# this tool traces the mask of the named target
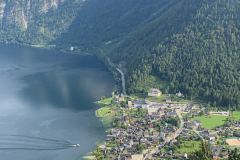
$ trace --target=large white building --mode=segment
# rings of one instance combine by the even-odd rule
[[[148,102],[150,101],[144,100],[134,100],[136,101],[132,101],[132,106],[136,108],[140,108],[138,107],[145,108],[149,108],[150,103]]]
[[[155,108],[163,108],[164,106],[164,104],[159,104],[156,103],[152,104],[152,107]]]
[[[158,97],[163,93],[161,91],[155,88],[151,88],[149,92],[148,91],[148,96]]]

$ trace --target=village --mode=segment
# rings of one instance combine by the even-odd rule
[[[232,121],[224,127],[220,125],[215,127],[214,129],[208,129],[203,127],[201,120],[197,119],[198,116],[210,117],[215,115],[219,117],[221,116],[225,118],[231,117],[231,111],[206,111],[206,103],[197,104],[199,103],[175,103],[171,102],[171,98],[166,98],[164,103],[153,102],[146,100],[140,100],[132,99],[122,94],[115,96],[113,92],[112,95],[117,101],[116,101],[120,109],[115,114],[112,124],[114,128],[107,132],[105,143],[98,146],[99,151],[108,159],[132,160],[159,159],[188,159],[188,154],[193,148],[197,149],[203,139],[210,143],[210,147],[213,159],[223,159],[228,157],[228,151],[232,149],[231,147],[236,147],[240,146],[240,142],[236,135],[240,135],[237,131],[240,127],[240,121],[233,122]],[[163,93],[157,89],[153,88],[148,91],[148,97],[158,97]],[[174,95],[180,97],[184,97],[184,95],[179,92]],[[211,118],[208,122],[211,123]]]

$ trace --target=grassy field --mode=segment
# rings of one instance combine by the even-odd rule
[[[201,141],[193,140],[195,141],[190,142],[192,141],[182,141],[185,143],[185,147],[183,147],[179,149],[176,150],[179,151],[181,153],[186,153],[184,152],[188,153],[192,151],[198,150],[199,148],[200,143],[201,145]],[[192,144],[192,143],[194,143],[194,148]]]
[[[99,116],[103,116],[109,113],[110,111],[111,113],[111,109],[108,107],[104,107],[97,110]]]
[[[85,156],[81,158],[92,160],[96,158],[95,156]]]
[[[240,111],[234,111],[233,114],[235,118],[235,120],[240,120]]]
[[[192,121],[198,119],[196,120],[200,120],[202,122],[202,126],[208,129],[215,130],[215,127],[218,126],[223,126],[224,123],[227,117],[228,116],[222,116],[214,115],[209,116],[212,118],[210,118],[205,116],[192,118]],[[234,114],[235,120],[240,120],[240,111],[234,111]],[[182,112],[182,116],[185,117],[188,115],[183,113]]]
[[[194,136],[195,135],[198,135],[193,131],[189,132],[192,133],[190,134]]]
[[[110,143],[106,146],[109,147],[116,147],[117,145],[117,143]]]
[[[200,120],[202,122],[202,126],[208,129],[215,130],[215,127],[218,126],[222,126],[224,123],[227,117],[225,116],[221,116],[211,115],[211,118],[206,118],[205,116],[201,117],[198,117],[192,118],[192,121],[196,120]]]
[[[109,98],[108,98],[103,101],[99,100],[101,101],[97,101],[98,104],[111,104],[111,102],[113,98],[111,97]]]
[[[184,152],[188,153],[192,151],[198,150],[199,148],[200,143],[201,145],[201,141],[195,140],[191,141],[183,141],[181,142],[185,142],[181,144],[183,144],[183,146],[182,148],[179,148],[175,151],[178,153],[186,153]],[[164,149],[165,152],[169,151],[169,148],[168,147]],[[194,143],[194,148],[192,144]],[[185,146],[184,144],[185,143]]]

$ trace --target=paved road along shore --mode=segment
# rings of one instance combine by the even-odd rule
[[[125,80],[123,72],[118,68],[116,66],[116,69],[120,72],[122,81],[122,83],[123,90],[126,94],[125,84]],[[107,57],[107,59],[110,65],[114,67],[115,67],[111,61],[110,62],[110,58]]]

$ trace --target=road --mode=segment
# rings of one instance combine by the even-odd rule
[[[184,122],[183,118],[181,114],[181,110],[179,109],[177,109],[176,112],[179,117],[181,121],[181,124],[179,129],[175,132],[173,136],[167,138],[165,143],[167,143],[171,141],[171,140],[176,138],[182,131],[182,129],[184,126]],[[125,85],[125,81],[123,72],[118,68],[116,66],[116,69],[120,72],[122,81],[122,83],[123,90],[126,94]],[[150,156],[152,156],[152,154],[158,151],[157,147],[156,149],[152,149],[149,155],[148,155],[143,159],[145,159]],[[110,65],[114,67],[115,67],[111,61],[110,62],[110,58],[107,57],[107,59]],[[154,103],[153,101],[152,103]]]
[[[172,139],[175,139],[182,131],[183,126],[184,128],[184,122],[183,118],[181,114],[181,110],[179,109],[177,109],[176,112],[179,117],[181,121],[181,124],[179,129],[175,132],[173,136],[167,138],[165,143],[169,143]],[[152,154],[157,152],[158,150],[158,148],[154,149],[152,149],[150,153],[151,154],[146,155],[144,159],[143,160],[147,159],[147,158],[152,156]]]
[[[170,142],[171,140],[176,138],[182,131],[182,129],[184,126],[184,122],[183,118],[181,114],[181,110],[179,109],[177,109],[176,112],[179,117],[181,121],[181,124],[179,129],[175,132],[173,136],[167,138],[166,141],[166,142]]]
[[[148,157],[152,157],[152,154],[157,152],[158,150],[158,148],[155,148],[154,150],[153,148],[149,154],[145,156],[146,157],[142,159],[144,160],[148,158]]]
[[[184,128],[184,120],[181,114],[181,109],[176,109],[176,112],[179,117],[181,121],[181,124],[179,129],[175,132],[173,136],[169,137],[166,139],[166,143],[170,142],[171,140],[176,138],[182,131],[182,128]],[[158,104],[160,103],[150,101],[151,104]],[[183,110],[185,109],[183,108],[182,108]]]
[[[125,81],[123,72],[118,68],[115,68],[121,73],[122,83],[123,90],[126,94],[125,85]]]
[[[124,92],[126,93],[125,84],[125,80],[123,72],[118,68],[116,66],[116,69],[120,72],[122,81],[122,87]],[[114,67],[115,67],[111,61],[110,62],[110,58],[107,57],[107,59],[110,65]]]

